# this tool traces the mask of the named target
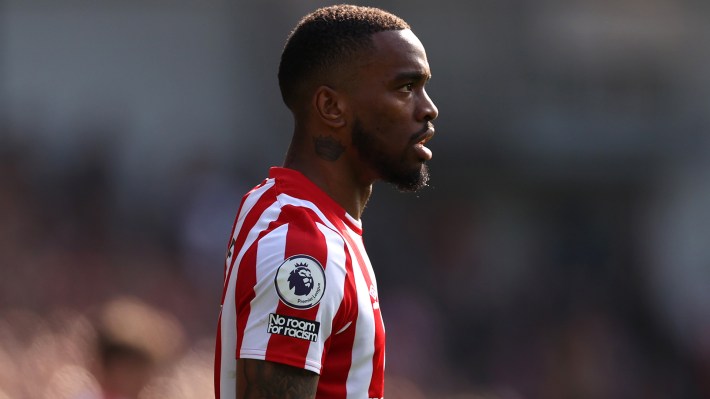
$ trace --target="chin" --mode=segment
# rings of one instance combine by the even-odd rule
[[[430,178],[428,167],[425,163],[422,162],[419,168],[405,172],[398,173],[387,180],[387,181],[395,186],[400,192],[416,192],[427,186]]]

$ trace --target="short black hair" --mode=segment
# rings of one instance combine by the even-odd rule
[[[377,32],[410,29],[409,25],[402,19],[386,11],[377,8],[349,5],[336,5],[318,9],[302,18],[289,36],[282,54],[278,72],[279,84],[284,103],[293,110],[302,88],[314,77],[352,61],[359,51],[372,47],[371,35]]]

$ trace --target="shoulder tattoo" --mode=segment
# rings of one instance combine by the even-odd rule
[[[318,380],[318,375],[310,371],[294,367],[267,361],[252,360],[243,362],[245,380],[245,399],[311,399],[315,397]]]

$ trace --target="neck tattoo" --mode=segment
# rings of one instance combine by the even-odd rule
[[[345,147],[335,138],[331,136],[326,136],[324,135],[313,139],[316,154],[321,158],[325,160],[333,162],[337,160],[342,154],[345,150]]]

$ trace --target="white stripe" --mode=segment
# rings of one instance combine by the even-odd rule
[[[346,218],[361,229],[362,229],[362,224],[361,220],[356,219],[346,212],[345,214]]]
[[[337,335],[345,331],[352,323],[352,321],[351,321],[347,323],[342,327],[342,328],[335,333],[335,335]]]
[[[356,233],[346,226],[352,240],[356,245],[358,250],[362,256],[365,263],[366,269],[369,275],[372,284],[377,289],[377,283],[375,274],[370,260],[365,249],[364,244],[360,235]],[[374,304],[378,310],[379,308],[379,297],[377,302]]]
[[[313,211],[319,218],[322,223],[333,231],[338,232],[338,229],[331,222],[322,212],[317,206],[310,201],[300,199],[290,196],[286,194],[279,194],[276,199],[284,205],[290,205],[294,206],[307,208]]]
[[[221,353],[220,376],[220,390],[222,397],[227,398],[236,397],[236,317],[235,290],[239,264],[245,252],[253,243],[261,231],[267,228],[270,222],[277,219],[280,211],[277,201],[262,213],[257,224],[250,230],[234,264],[236,268],[230,275],[229,281],[225,282],[226,286],[226,291],[221,311]],[[240,216],[241,220],[240,228],[247,213],[241,212]],[[249,209],[253,207],[254,203],[250,202]],[[263,192],[252,193],[261,196]],[[234,229],[237,235],[238,230]],[[250,200],[251,196],[246,199]]]
[[[232,240],[236,240],[237,236],[241,230],[246,217],[264,193],[270,189],[275,183],[274,179],[268,179],[263,186],[253,191],[244,201],[239,214],[237,217],[237,222],[233,233]],[[232,263],[231,261],[234,255],[234,249],[231,254],[226,260],[225,274],[224,278],[226,284],[226,279],[229,273]]]
[[[344,240],[339,234],[320,223],[316,223],[318,228],[324,236],[327,247],[327,262],[325,266],[326,280],[326,289],[323,297],[320,303],[317,318],[321,323],[321,329],[318,342],[310,345],[307,357],[307,362],[317,360],[319,364],[318,372],[320,373],[320,366],[325,342],[332,333],[332,321],[343,299],[344,292],[343,288],[346,275],[345,262]]]
[[[250,311],[243,337],[242,346],[240,353],[241,357],[264,359],[270,335],[267,332],[269,314],[275,312],[279,301],[277,296],[266,291],[274,291],[274,280],[278,265],[282,263],[285,257],[286,238],[288,233],[288,225],[284,224],[278,227],[259,240],[256,257],[256,285],[254,286],[255,296],[250,305]]]
[[[353,262],[353,275],[356,284],[357,296],[359,310],[358,317],[355,324],[356,331],[352,351],[352,362],[347,381],[347,398],[361,398],[363,392],[367,392],[372,379],[373,367],[374,344],[375,328],[373,311],[369,295],[369,288],[363,275],[354,252],[360,248],[349,248]],[[365,256],[362,250],[360,253]]]

